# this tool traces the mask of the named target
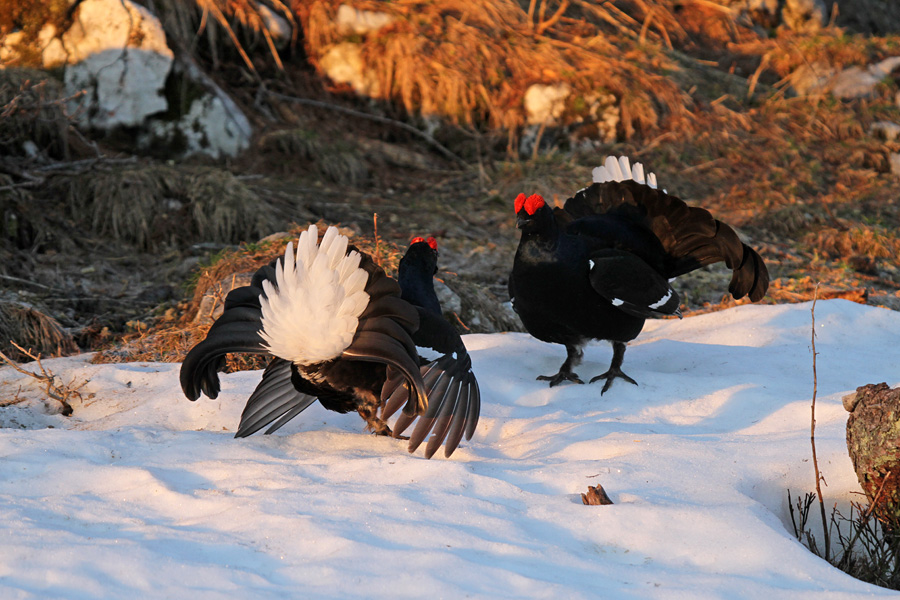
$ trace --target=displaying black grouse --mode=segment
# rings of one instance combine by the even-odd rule
[[[283,257],[257,270],[249,286],[237,288],[226,297],[223,315],[211,327],[205,339],[188,352],[181,369],[181,386],[188,399],[196,401],[201,392],[214,399],[220,390],[218,373],[224,366],[226,353],[239,352],[266,354],[273,357],[244,409],[236,437],[245,437],[271,424],[265,433],[272,433],[317,400],[327,409],[342,413],[356,410],[375,433],[396,436],[419,416],[420,420],[410,438],[409,451],[413,452],[430,432],[434,433],[425,450],[428,458],[444,442],[447,457],[457,446],[462,435],[472,436],[478,417],[480,400],[468,353],[445,354],[433,361],[419,360],[416,338],[433,337],[430,313],[402,299],[400,287],[367,255],[352,247],[336,228],[329,227],[319,244],[317,227],[312,226],[299,237],[296,253],[289,242]],[[396,411],[403,404],[402,422],[395,433],[377,413],[382,403]]]
[[[421,324],[412,337],[417,347],[429,349],[442,355],[434,361],[422,360],[421,373],[430,396],[439,392],[446,399],[440,411],[431,411],[420,418],[410,437],[411,443],[417,445],[430,429],[434,432],[426,448],[426,456],[431,456],[445,437],[445,456],[455,450],[464,432],[467,440],[471,438],[480,413],[480,390],[472,369],[471,360],[459,334],[444,318],[434,287],[433,277],[437,271],[438,248],[433,236],[426,239],[419,237],[413,239],[398,267],[398,279],[402,293],[401,297],[416,307]],[[398,388],[397,392],[387,399],[382,408],[382,419],[388,420],[405,400],[406,388]],[[401,434],[414,419],[405,413],[400,415],[394,425],[395,436]],[[454,404],[451,398],[458,398]]]
[[[607,391],[616,377],[637,384],[621,370],[627,342],[638,336],[647,318],[681,314],[679,296],[670,285],[671,279],[706,265],[722,261],[733,271],[729,289],[735,299],[747,296],[754,302],[764,297],[769,283],[767,268],[757,252],[741,242],[734,230],[704,209],[693,207],[657,188],[654,174],[645,177],[640,162],[632,169],[627,158],[608,157],[604,166],[594,169],[594,183],[567,200],[562,208],[551,209],[540,196],[519,194],[514,204],[521,236],[509,281],[511,303],[528,331],[539,340],[565,345],[568,357],[554,376],[538,376],[553,386],[565,381],[583,383],[573,371],[583,357],[583,347],[590,339],[611,340],[614,349],[610,369],[590,380],[606,379],[601,394]]]

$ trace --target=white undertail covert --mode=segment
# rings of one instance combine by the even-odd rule
[[[632,168],[628,158],[624,156],[617,158],[612,156],[608,156],[605,161],[603,166],[595,167],[592,172],[594,183],[604,183],[612,181],[620,181],[633,180],[638,183],[644,184],[654,189],[657,189],[657,181],[654,173],[649,173],[645,176],[642,163],[635,163]]]
[[[260,295],[262,314],[262,335],[268,349],[273,355],[302,366],[330,360],[340,355],[351,344],[359,322],[359,317],[368,305],[369,297],[365,290],[368,279],[367,272],[359,267],[361,255],[354,251],[347,253],[349,239],[339,233],[337,227],[329,227],[318,245],[318,230],[314,224],[299,236],[295,255],[292,243],[288,243],[283,259],[276,264],[276,286],[267,280],[262,283],[265,294]]]

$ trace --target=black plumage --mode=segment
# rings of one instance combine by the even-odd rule
[[[393,432],[378,412],[385,399],[395,398],[395,411],[402,405],[406,426],[420,416],[408,450],[412,453],[430,431],[434,434],[427,447],[429,458],[446,439],[445,453],[448,457],[459,442],[454,429],[440,430],[443,422],[434,415],[447,415],[455,423],[466,423],[465,433],[471,438],[477,418],[468,403],[462,404],[444,388],[444,380],[456,390],[465,383],[466,368],[455,360],[429,365],[437,377],[425,375],[416,348],[417,331],[421,329],[421,310],[402,298],[400,287],[368,255],[348,246],[347,253],[360,252],[360,266],[367,274],[365,288],[370,300],[361,315],[351,343],[336,358],[311,365],[298,365],[283,357],[273,356],[263,374],[262,380],[247,401],[235,438],[248,436],[267,426],[265,433],[272,433],[317,400],[327,409],[342,413],[356,410],[374,433],[398,436],[402,429]],[[219,391],[218,371],[223,369],[227,352],[244,352],[271,355],[263,337],[261,297],[265,297],[264,280],[276,286],[276,266],[282,257],[256,271],[250,285],[233,290],[226,298],[223,314],[212,326],[205,339],[194,347],[185,358],[181,371],[182,390],[189,399],[196,400],[202,392],[213,399]]]
[[[613,358],[608,371],[590,380],[606,379],[601,393],[607,391],[615,377],[637,383],[620,370],[627,343],[641,332],[645,319],[680,314],[680,299],[669,280],[708,264],[723,262],[733,271],[729,290],[736,299],[747,296],[755,302],[765,295],[768,285],[768,270],[757,252],[741,242],[734,230],[702,208],[691,207],[679,199],[644,183],[642,169],[637,181],[631,180],[630,167],[625,180],[594,183],[567,200],[562,208],[551,209],[540,196],[519,196],[516,202],[517,226],[522,232],[509,281],[509,292],[513,306],[529,333],[543,341],[565,345],[567,358],[555,376],[538,376],[553,386],[565,381],[582,382],[572,369],[581,362],[583,345],[594,338],[613,342]]]
[[[443,318],[440,304],[434,289],[433,277],[437,270],[438,249],[435,239],[414,238],[398,266],[398,278],[402,292],[402,298],[416,307],[421,325],[413,334],[413,340],[418,347],[427,348],[442,355],[431,361],[422,359],[421,372],[430,395],[432,407],[440,404],[441,409],[431,409],[420,418],[410,437],[411,447],[418,446],[431,429],[433,434],[426,449],[426,456],[433,454],[445,436],[445,453],[448,457],[464,436],[470,439],[477,424],[480,412],[480,390],[472,369],[471,359],[457,331]],[[405,390],[401,388],[396,393],[386,397],[382,418],[387,420],[405,400]],[[394,426],[394,431],[400,434],[411,424],[413,419],[408,414],[401,414]],[[440,392],[440,402],[434,400],[434,396]]]

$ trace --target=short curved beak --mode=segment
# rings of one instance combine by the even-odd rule
[[[526,217],[518,216],[516,222],[516,228],[521,229],[532,220],[528,217]]]

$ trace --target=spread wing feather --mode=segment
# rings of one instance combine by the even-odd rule
[[[291,362],[274,357],[265,370],[262,379],[248,400],[241,416],[241,420],[235,438],[241,438],[251,435],[274,421],[276,421],[265,433],[269,435],[316,401],[316,397],[297,391],[291,380]]]

